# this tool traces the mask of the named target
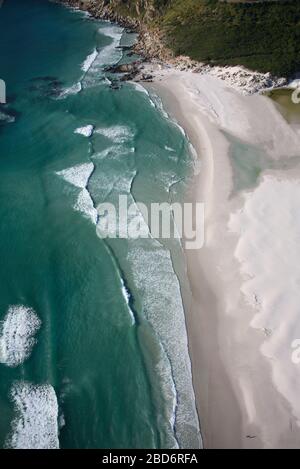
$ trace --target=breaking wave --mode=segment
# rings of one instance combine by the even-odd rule
[[[24,306],[11,306],[1,324],[0,343],[0,362],[10,367],[16,367],[21,364],[30,356],[32,349],[36,342],[35,335],[41,326],[41,321],[32,309]]]
[[[112,66],[121,60],[123,54],[121,49],[118,49],[123,33],[123,29],[118,26],[111,25],[113,26],[106,26],[99,29],[99,33],[100,33],[112,39],[112,41],[109,45],[105,46],[99,50],[96,48],[88,55],[81,65],[81,69],[83,74],[79,81],[75,84],[63,90],[57,99],[63,99],[71,95],[77,94],[81,92],[83,88],[89,88],[87,87],[98,85],[102,82],[105,84],[109,83],[108,79],[101,74],[104,70],[106,66]]]
[[[77,201],[74,207],[74,209],[82,213],[88,218],[91,220],[94,225],[97,225],[98,221],[98,213],[95,207],[94,208],[94,203],[88,190],[87,189],[83,189],[80,193],[78,197]]]
[[[173,425],[175,433],[181,448],[197,448],[201,443],[198,418],[195,403],[191,369],[191,364],[189,355],[184,311],[179,282],[174,270],[170,252],[153,240],[148,246],[147,250],[135,243],[129,252],[128,258],[132,265],[134,280],[143,300],[143,307],[146,317],[156,332],[162,345],[164,351],[169,361],[174,384],[173,411]],[[167,372],[165,360],[159,373],[164,377]],[[170,392],[170,382],[165,391],[167,396]],[[175,407],[175,394],[176,396],[176,410]]]
[[[74,133],[77,134],[81,135],[88,138],[92,136],[94,131],[94,126],[92,125],[89,125],[75,129]]]
[[[71,95],[75,95],[81,92],[82,90],[82,85],[80,81],[72,86],[63,90],[58,97],[58,99],[63,99]]]
[[[135,90],[139,92],[140,93],[145,94],[149,99],[150,104],[152,107],[156,107],[156,103],[155,102],[152,98],[152,97],[146,88],[141,85],[141,84],[136,82],[132,82],[131,85],[134,86]]]
[[[137,207],[136,213],[127,219],[129,223],[133,221],[145,227],[150,239],[136,240],[129,240],[129,244],[127,260],[133,273],[133,280],[142,302],[142,310],[158,337],[161,348],[161,359],[156,366],[161,379],[170,423],[173,432],[172,441],[173,447],[196,448],[202,444],[192,382],[191,366],[188,348],[185,318],[179,282],[174,269],[170,252],[157,241],[152,239],[147,225]],[[97,227],[97,234],[101,238],[101,222],[88,187],[89,179],[93,176],[90,186],[96,189],[91,193],[100,201],[115,201],[119,194],[127,194],[131,196],[132,185],[137,172],[132,166],[126,166],[129,150],[124,148],[124,144],[134,139],[135,132],[127,126],[117,125],[104,128],[79,128],[76,132],[88,137],[93,134],[102,136],[112,142],[110,147],[91,156],[95,164],[101,166],[101,171],[94,171],[95,167],[92,163],[78,166],[56,173],[81,190],[74,208],[88,216]],[[109,36],[112,40],[109,45],[89,55],[81,66],[85,74],[82,80],[83,88],[96,85],[103,81],[104,66],[116,64],[122,58],[122,51],[117,48],[123,33],[117,25],[100,28],[99,33]],[[135,90],[146,95],[151,105],[160,111],[163,117],[169,119],[160,99],[149,94],[145,88],[138,84],[134,84]],[[122,293],[131,317],[133,325],[135,321],[135,316],[130,306],[131,297],[124,281],[120,275]],[[159,176],[164,185],[169,188],[178,181],[171,175],[162,172]],[[165,147],[169,152],[176,154],[176,150],[170,147]],[[132,195],[132,203],[136,202]],[[134,148],[129,152],[134,153]]]
[[[84,189],[87,185],[90,178],[94,170],[94,163],[86,163],[80,164],[75,166],[56,173],[57,175],[61,177],[68,182],[76,187]]]
[[[13,421],[11,427],[11,433],[7,439],[5,446],[12,449],[59,449],[58,428],[58,406],[56,394],[52,386],[47,384],[37,385],[25,381],[23,382],[17,382],[13,385],[10,393],[10,397],[14,405],[16,416]]]
[[[100,33],[112,39],[112,43],[103,48],[99,53],[98,60],[97,58],[98,65],[113,65],[121,59],[123,54],[122,50],[117,49],[120,43],[124,30],[117,26],[112,25],[107,27],[103,27],[99,29],[99,33]]]
[[[103,74],[105,67],[114,65],[120,61],[123,55],[122,49],[118,49],[123,33],[123,29],[118,26],[112,26],[106,26],[99,29],[99,33],[111,38],[111,43],[108,45],[103,47],[98,51],[95,49],[86,59],[82,66],[82,70],[84,70],[84,76],[82,79],[83,88],[87,88],[93,86],[98,85],[102,82],[107,83]]]
[[[91,54],[87,56],[87,57],[81,66],[81,68],[85,73],[88,72],[92,65],[96,59],[98,55],[98,51],[95,49]]]
[[[106,138],[111,140],[116,144],[120,144],[125,143],[133,139],[135,135],[135,133],[131,128],[127,126],[118,125],[116,126],[107,127],[101,128],[97,128],[94,133],[101,135]]]
[[[72,167],[56,173],[56,174],[72,185],[76,187],[81,189],[76,202],[74,209],[84,214],[87,218],[91,220],[93,224],[97,224],[98,220],[98,213],[95,207],[91,196],[87,188],[90,179],[93,173],[95,168],[93,162],[89,163],[86,163]]]

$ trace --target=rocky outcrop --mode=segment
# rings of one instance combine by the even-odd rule
[[[158,27],[154,26],[152,20],[155,13],[154,0],[136,0],[134,7],[123,0],[56,0],[69,6],[89,12],[95,18],[116,22],[128,30],[138,33],[138,39],[133,51],[145,59],[133,64],[113,67],[107,70],[111,73],[123,74],[121,80],[152,81],[157,69],[157,63],[162,68],[171,66],[180,71],[191,71],[195,73],[212,75],[225,81],[234,88],[243,93],[250,94],[277,87],[281,87],[287,84],[287,79],[274,77],[269,73],[263,73],[255,72],[239,66],[225,66],[225,67],[209,65],[195,61],[186,56],[177,56],[166,46],[163,33]],[[149,61],[148,67],[140,64],[145,61]]]
[[[284,78],[273,77],[270,72],[264,73],[254,72],[240,66],[229,66],[225,67],[215,66],[211,67],[204,65],[199,70],[195,69],[195,72],[206,73],[221,79],[225,81],[228,85],[245,94],[252,94],[261,92],[268,89],[282,87],[288,84],[288,80]]]
[[[120,13],[117,7],[122,4],[122,0],[55,0],[61,3],[65,4],[71,7],[80,9],[80,10],[89,12],[91,15],[97,19],[109,20],[117,23],[123,26],[132,30],[138,30],[140,25],[140,20],[129,15],[128,16]]]

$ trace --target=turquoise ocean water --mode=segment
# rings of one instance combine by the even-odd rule
[[[188,290],[179,242],[167,243],[152,239],[134,240],[103,240],[97,233],[97,214],[94,208],[104,202],[116,203],[120,194],[128,195],[130,202],[159,202],[182,199],[186,186],[193,173],[193,161],[186,138],[178,127],[167,118],[158,99],[147,94],[143,88],[128,83],[116,90],[110,87],[111,76],[105,73],[105,66],[126,59],[117,47],[130,42],[133,36],[115,25],[93,20],[86,15],[44,0],[5,0],[0,11],[0,78],[6,80],[8,104],[0,107],[0,321],[0,447],[120,448],[141,448],[197,447],[200,443],[198,421],[195,407],[182,299],[182,289]]]

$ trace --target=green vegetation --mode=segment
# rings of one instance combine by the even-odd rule
[[[269,71],[276,75],[290,76],[295,72],[300,70],[300,0],[267,1],[258,3],[232,3],[215,0],[111,0],[111,3],[118,4],[118,9],[133,16],[139,16],[143,21],[152,22],[166,31],[166,43],[177,55],[183,54],[200,61],[223,65],[243,65],[251,69],[265,72]]]
[[[300,70],[300,1],[272,2],[251,4],[239,3],[240,4],[219,2],[215,0],[173,0],[161,20],[162,25],[166,28],[168,43],[176,54],[185,54],[197,60],[225,65],[230,64],[238,64],[246,66],[252,69],[286,76]]]

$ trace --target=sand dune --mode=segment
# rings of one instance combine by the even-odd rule
[[[165,106],[185,130],[197,151],[202,168],[187,198],[206,203],[206,242],[204,248],[196,252],[186,251],[190,281],[193,294],[193,307],[186,309],[194,384],[205,447],[211,448],[299,448],[299,430],[300,408],[297,397],[300,390],[299,340],[300,336],[298,247],[300,238],[300,216],[297,210],[300,187],[300,141],[297,129],[290,127],[269,99],[260,95],[242,96],[215,77],[169,70],[158,73],[153,88],[163,99]],[[234,191],[234,164],[230,156],[232,149],[232,138],[261,152],[264,162],[251,189]]]

